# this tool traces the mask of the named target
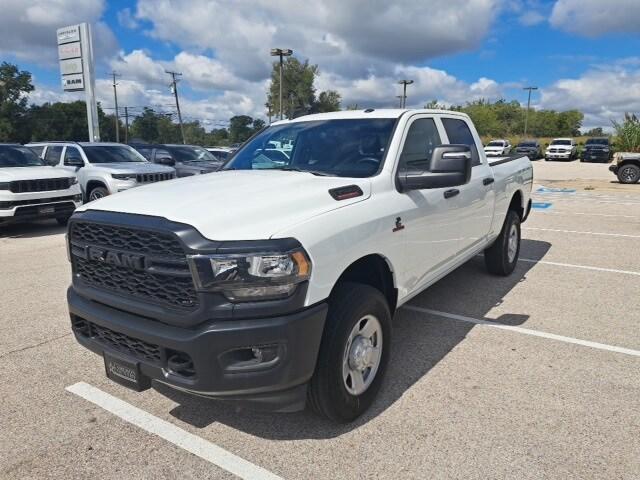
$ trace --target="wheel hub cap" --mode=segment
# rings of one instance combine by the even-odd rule
[[[349,355],[349,365],[352,370],[362,370],[371,365],[373,357],[373,346],[370,339],[359,336],[353,341]]]

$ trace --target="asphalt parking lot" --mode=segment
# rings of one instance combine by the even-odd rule
[[[135,393],[105,379],[102,359],[77,345],[71,333],[64,296],[71,275],[64,248],[64,230],[51,221],[0,229],[0,290],[2,294],[0,353],[2,360],[0,462],[0,478],[285,478],[289,479],[380,478],[484,478],[640,479],[640,185],[618,185],[605,165],[535,163],[535,209],[524,227],[521,260],[513,276],[504,279],[487,275],[481,258],[474,259],[410,302],[395,318],[394,349],[385,383],[371,411],[351,425],[335,426],[308,413],[272,414],[251,412],[166,390]]]

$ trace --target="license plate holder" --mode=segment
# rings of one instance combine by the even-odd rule
[[[106,376],[113,381],[138,392],[149,389],[151,385],[150,378],[143,375],[140,371],[140,366],[139,362],[134,362],[117,355],[105,351],[103,354]]]
[[[55,207],[53,206],[46,206],[44,207],[40,207],[38,211],[39,211],[39,214],[50,214],[55,212]]]

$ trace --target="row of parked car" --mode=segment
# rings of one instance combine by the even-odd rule
[[[0,144],[0,224],[44,218],[54,218],[61,224],[65,224],[75,208],[84,202],[96,200],[105,196],[145,184],[217,171],[232,153],[233,149],[222,147],[205,148],[191,145],[162,145],[140,143],[136,144],[69,142],[37,142],[25,145],[13,144]]]
[[[489,142],[484,147],[485,154],[488,156],[506,156],[512,153],[525,154],[532,160],[543,158],[546,160],[562,160],[571,161],[577,159],[579,155],[576,141],[572,138],[557,138],[552,140],[548,146],[543,150],[542,146],[538,140],[524,140],[513,147],[508,139],[496,139]],[[581,153],[580,160],[584,162],[602,162],[606,163],[611,160],[612,152],[609,138],[605,137],[594,137],[587,140]]]

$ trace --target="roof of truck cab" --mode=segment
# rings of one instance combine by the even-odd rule
[[[404,113],[419,114],[443,114],[468,118],[468,115],[461,112],[455,111],[435,109],[366,109],[362,110],[351,110],[331,112],[307,115],[290,120],[283,120],[271,123],[277,125],[296,122],[347,119],[388,118],[392,119],[401,117]]]

